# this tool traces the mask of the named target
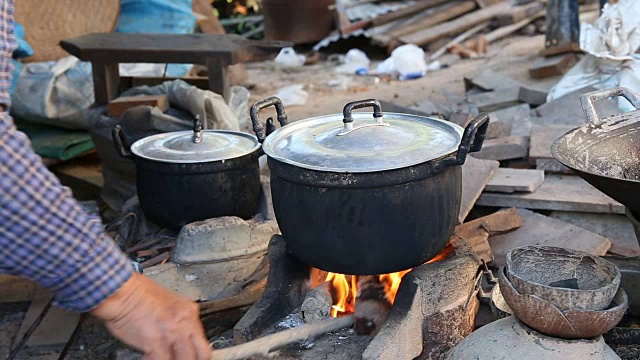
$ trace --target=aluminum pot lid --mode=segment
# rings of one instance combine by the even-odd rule
[[[131,152],[139,157],[156,161],[174,163],[199,163],[226,160],[246,155],[253,152],[259,148],[260,144],[255,136],[241,132],[224,130],[203,130],[197,118],[193,131],[184,131],[164,133],[151,136],[136,141],[131,147]]]
[[[294,122],[280,128],[267,137],[263,144],[263,151],[274,159],[303,168],[321,171],[362,173],[396,169],[411,166],[449,155],[457,150],[461,140],[463,131],[458,125],[442,120],[413,115],[393,113],[382,113],[379,102],[372,99],[348,104],[342,114],[327,115]],[[350,113],[353,109],[374,105],[374,117],[369,113]]]

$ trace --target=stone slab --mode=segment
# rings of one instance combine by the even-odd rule
[[[528,153],[528,138],[521,136],[510,136],[499,138],[486,140],[481,151],[473,155],[480,159],[497,160],[499,161],[526,157]]]
[[[499,121],[503,123],[503,128],[506,135],[517,136],[530,136],[530,127],[531,127],[529,119],[531,109],[529,104],[521,104],[514,106],[492,112],[489,113],[491,121]]]
[[[510,193],[519,192],[525,192],[530,193],[535,191],[544,181],[544,170],[522,169],[499,168],[485,188],[485,191],[490,192]]]
[[[496,207],[512,207],[543,210],[572,211],[596,213],[607,213],[624,214],[624,206],[601,192],[577,176],[547,174],[544,181],[534,193],[518,193],[508,194],[484,192],[477,201],[477,205]]]
[[[633,226],[626,216],[614,214],[597,214],[573,212],[553,211],[549,217],[570,223],[574,225],[607,238],[612,242],[612,246],[621,246],[640,251],[640,247],[634,231]]]
[[[512,87],[499,88],[489,92],[468,96],[468,101],[477,106],[480,112],[489,112],[514,106],[521,103],[518,97],[519,86],[510,86]]]
[[[531,130],[530,141],[529,158],[534,164],[536,159],[553,159],[550,148],[553,142],[554,142],[564,134],[575,128],[575,126],[567,125],[534,125]]]
[[[503,74],[492,70],[482,70],[464,77],[465,90],[468,91],[475,87],[477,87],[489,91],[501,88],[515,86],[519,85],[518,82]]]
[[[548,92],[544,90],[525,86],[521,86],[519,90],[518,97],[521,102],[527,103],[531,105],[538,106],[546,103]]]

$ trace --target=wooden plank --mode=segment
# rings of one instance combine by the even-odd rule
[[[119,97],[109,102],[107,109],[108,115],[112,117],[119,117],[128,109],[139,106],[145,106],[158,107],[163,112],[169,108],[169,101],[167,95],[143,95],[139,96]]]
[[[24,302],[31,301],[35,293],[37,286],[35,282],[25,278],[11,275],[0,274],[0,303]]]
[[[537,159],[554,159],[550,150],[552,143],[562,136],[564,134],[575,128],[575,126],[559,125],[534,125],[531,131],[530,140],[529,159],[533,165]]]
[[[458,236],[465,237],[470,237],[476,235],[479,230],[486,232],[490,236],[495,236],[507,233],[515,230],[521,227],[524,224],[516,208],[499,211],[494,213],[459,225],[455,228],[455,232]]]
[[[493,261],[493,253],[488,241],[489,237],[513,231],[522,226],[522,220],[515,209],[508,209],[510,210],[501,211],[457,226],[455,230],[453,239],[457,236],[465,241],[481,259],[488,263]]]
[[[535,191],[544,181],[544,171],[540,170],[526,169],[521,169],[499,168],[485,188],[485,191],[490,192],[510,193],[519,192],[525,192],[530,193]]]
[[[92,75],[94,86],[94,91],[95,103],[99,105],[107,105],[111,100],[116,98],[119,94],[120,88],[119,68],[117,63],[105,63],[97,61],[92,61]]]
[[[507,194],[484,192],[477,201],[477,205],[496,207],[513,207],[544,210],[571,211],[598,213],[606,213],[624,214],[624,206],[604,194],[577,176],[546,174],[545,180],[534,193],[519,193]]]
[[[25,346],[33,346],[56,345],[66,344],[74,331],[80,319],[81,314],[69,312],[54,306],[49,311],[27,342]],[[38,288],[33,298],[31,305],[26,313],[20,328],[16,336],[14,341],[19,341],[33,322],[41,313],[43,309],[52,297],[48,291],[42,288]]]
[[[506,26],[514,24],[532,17],[541,12],[545,10],[546,5],[540,1],[537,1],[532,3],[521,6],[516,6],[512,11],[507,14],[501,15],[497,17],[496,22],[499,26]]]
[[[477,1],[479,7],[484,8],[488,7],[495,4],[506,1],[504,0],[476,0],[476,3]]]
[[[521,103],[518,97],[519,90],[519,86],[498,88],[495,90],[483,93],[468,96],[467,98],[469,102],[477,106],[480,112],[489,112],[511,107]]]
[[[486,140],[481,151],[473,155],[480,159],[498,160],[498,161],[521,158],[526,157],[528,152],[528,138],[521,136],[508,136],[508,137]]]
[[[432,27],[427,31],[417,31],[400,37],[399,41],[403,43],[409,43],[421,46],[428,44],[439,39],[458,34],[475,26],[490,20],[499,15],[511,10],[510,4],[506,3],[499,3],[494,5],[472,12],[457,18],[437,25]]]
[[[124,77],[120,77],[120,91],[122,92],[127,89],[135,87],[144,86],[156,86],[168,81],[179,80],[183,81],[191,85],[200,89],[207,90],[209,89],[209,85],[208,78],[203,76],[195,77],[126,77],[122,76]]]
[[[339,30],[340,34],[344,36],[352,33],[358,30],[382,25],[407,17],[411,16],[428,9],[448,2],[450,0],[423,0],[415,4],[395,11],[372,18],[354,22],[340,28]]]
[[[542,79],[550,77],[562,75],[578,61],[576,54],[565,54],[541,59],[529,68],[529,73],[532,78],[537,79]]]
[[[614,214],[597,214],[574,212],[555,211],[548,215],[549,217],[569,223],[602,236],[610,240],[612,245],[610,252],[616,252],[621,255],[628,256],[630,251],[636,252],[640,252],[640,247],[633,226],[626,216]]]
[[[430,28],[445,21],[450,20],[467,13],[477,8],[475,1],[469,0],[465,1],[456,1],[445,4],[433,9],[435,11],[423,19],[410,24],[406,26],[391,30],[383,37],[373,37],[383,46],[387,46],[395,39],[404,35]]]
[[[489,43],[491,43],[510,35],[519,30],[523,28],[532,22],[538,19],[543,17],[546,13],[545,11],[541,11],[541,12],[510,25],[500,27],[486,34],[486,38]]]
[[[292,43],[283,41],[258,41],[248,40],[239,35],[231,34],[156,34],[134,33],[93,33],[61,41],[60,46],[71,54],[84,61],[101,61],[115,64],[120,63],[188,63],[205,65],[207,60],[213,57],[228,65],[251,60],[256,60],[277,52],[284,47],[292,46]]]
[[[605,255],[611,244],[609,240],[601,236],[568,223],[541,215],[525,209],[517,209],[523,221],[522,227],[515,231],[489,238],[489,242],[494,254],[494,261],[496,266],[505,266],[506,253],[512,249],[523,246],[532,245],[565,247],[571,249],[582,251],[596,255]]]
[[[473,156],[468,156],[465,163],[462,167],[462,179],[463,183],[462,187],[461,206],[459,216],[459,222],[462,223],[473,207],[476,201],[484,189],[486,184],[498,168],[500,164],[496,161],[478,159]]]

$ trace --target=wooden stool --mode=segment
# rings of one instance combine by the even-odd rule
[[[96,105],[105,105],[118,96],[121,90],[121,82],[118,63],[185,63],[205,65],[208,69],[208,89],[222,95],[228,100],[229,95],[228,66],[251,60],[261,60],[285,47],[292,46],[292,43],[277,41],[256,41],[248,40],[238,35],[198,34],[152,34],[130,33],[94,33],[61,41],[60,45],[64,50],[84,61],[88,61],[92,63],[95,98]]]

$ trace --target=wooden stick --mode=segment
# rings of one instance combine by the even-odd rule
[[[165,260],[169,259],[171,255],[171,254],[170,250],[166,252],[158,255],[152,258],[141,263],[141,264],[143,268],[147,268],[161,263]]]
[[[284,331],[257,339],[246,343],[228,348],[213,351],[211,360],[229,360],[244,359],[253,356],[268,356],[271,351],[284,346],[329,332],[339,330],[351,326],[354,321],[354,316],[350,315],[344,317],[329,319],[324,321],[311,324],[307,324],[300,327]]]
[[[341,36],[347,35],[357,30],[367,28],[371,26],[379,26],[406,17],[413,15],[432,7],[448,2],[450,0],[422,0],[414,5],[403,8],[402,9],[385,14],[369,19],[358,21],[340,29]]]
[[[441,23],[431,28],[427,31],[420,30],[400,37],[399,41],[403,43],[411,43],[420,46],[426,45],[436,40],[458,34],[475,26],[486,22],[502,14],[513,11],[509,3],[499,3],[485,8],[468,13],[453,20]]]
[[[545,16],[546,11],[541,11],[533,16],[520,21],[514,24],[502,27],[490,32],[486,36],[488,43],[491,43],[515,32],[541,17]]]
[[[200,318],[211,314],[236,309],[254,304],[260,297],[264,291],[264,287],[255,286],[237,295],[222,299],[207,301],[200,304]]]
[[[430,61],[434,61],[445,53],[448,49],[454,45],[458,44],[479,32],[488,26],[490,22],[485,22],[474,27],[468,30],[455,38],[433,53],[430,57]]]
[[[471,0],[448,3],[441,6],[441,9],[423,19],[404,27],[390,31],[388,36],[391,38],[395,38],[418,31],[426,29],[438,24],[452,19],[474,10],[476,7],[476,2]]]

